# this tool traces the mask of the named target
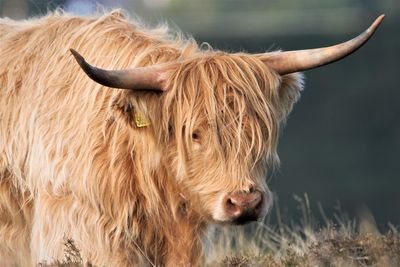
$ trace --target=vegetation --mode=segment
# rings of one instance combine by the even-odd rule
[[[321,229],[313,229],[295,230],[287,229],[282,232],[266,231],[270,234],[262,237],[258,241],[262,246],[255,246],[254,242],[247,239],[238,247],[231,250],[229,255],[208,264],[210,266],[214,266],[218,265],[222,267],[268,266],[274,267],[289,266],[400,266],[400,237],[397,231],[393,228],[383,235],[375,231],[354,230],[351,223],[336,226],[331,226]]]
[[[349,219],[341,211],[333,215],[334,219],[328,219],[321,208],[321,215],[324,224],[320,225],[311,212],[308,198],[306,194],[303,198],[297,197],[303,215],[299,223],[283,223],[278,212],[278,226],[274,228],[260,222],[256,227],[248,228],[224,229],[218,235],[214,252],[211,256],[212,260],[207,263],[208,266],[234,267],[261,266],[281,267],[286,266],[394,266],[400,266],[400,235],[397,228],[389,224],[384,234],[378,230],[372,216],[367,211],[358,221]]]
[[[78,249],[76,247],[73,241],[74,240],[68,239],[65,243],[65,248],[64,259],[60,261],[60,260],[54,263],[42,263],[38,265],[41,267],[92,267],[91,263],[84,264]]]

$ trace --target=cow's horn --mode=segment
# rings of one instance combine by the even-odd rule
[[[300,71],[302,71],[318,67],[337,61],[353,53],[365,43],[366,43],[373,34],[384,18],[384,15],[380,15],[369,28],[358,36],[346,42],[336,45],[328,47],[304,50],[281,52],[274,52],[256,55],[260,57],[260,59],[277,72],[282,75]]]
[[[71,52],[80,66],[87,75],[93,80],[102,85],[114,88],[137,90],[152,90],[165,91],[164,82],[162,78],[162,73],[167,69],[159,65],[147,67],[140,67],[132,69],[124,70],[107,70],[95,67],[86,62],[86,60],[76,51],[74,49],[70,49]]]

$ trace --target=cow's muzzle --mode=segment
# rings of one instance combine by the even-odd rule
[[[254,221],[265,215],[262,211],[263,211],[265,203],[263,194],[259,191],[254,191],[250,192],[247,192],[231,194],[226,196],[223,201],[224,209],[226,215],[232,223],[237,224],[244,224],[249,222]]]

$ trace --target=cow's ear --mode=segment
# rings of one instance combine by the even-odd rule
[[[134,115],[135,113],[133,104],[127,91],[122,91],[121,89],[121,91],[114,95],[111,100],[108,109],[109,116],[109,120],[114,121],[121,122],[126,124],[131,127],[135,127],[134,119]]]
[[[278,112],[281,121],[285,121],[285,120],[292,109],[294,104],[298,101],[300,97],[300,93],[303,89],[304,83],[304,77],[302,73],[294,73],[290,74],[284,75],[281,78],[281,82],[279,90]]]

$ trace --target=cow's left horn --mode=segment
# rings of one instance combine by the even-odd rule
[[[274,52],[257,55],[260,59],[277,72],[282,75],[300,71],[302,71],[318,67],[337,61],[353,53],[365,43],[366,43],[373,34],[384,18],[384,15],[380,15],[369,28],[358,36],[346,42],[336,45],[328,47],[304,50],[281,52]]]
[[[100,84],[110,87],[115,88],[135,90],[150,90],[165,91],[164,82],[162,73],[167,69],[159,65],[147,67],[141,67],[125,70],[107,70],[95,67],[86,62],[86,61],[78,52],[73,49],[69,49],[82,69],[90,78]]]

